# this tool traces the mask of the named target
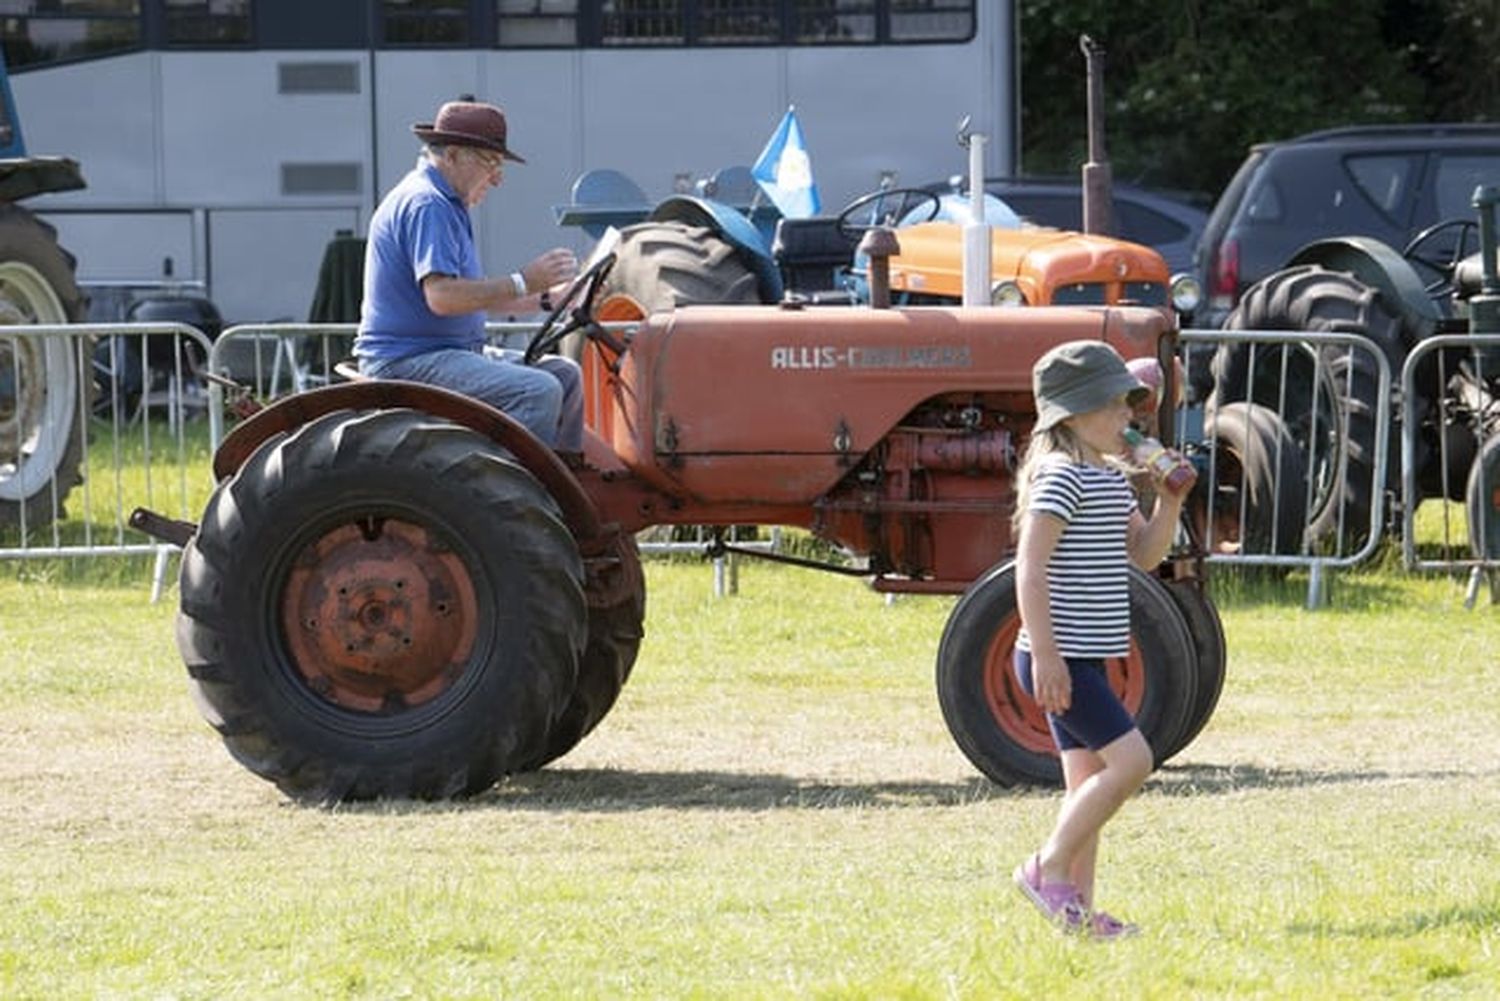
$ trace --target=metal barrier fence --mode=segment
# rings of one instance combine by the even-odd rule
[[[1374,343],[1361,335],[1332,332],[1185,330],[1180,337],[1187,382],[1210,397],[1180,411],[1176,439],[1190,453],[1206,454],[1207,476],[1198,528],[1210,564],[1307,570],[1309,609],[1324,603],[1327,571],[1351,567],[1367,559],[1380,545],[1384,522],[1392,399],[1390,364]],[[1345,417],[1341,400],[1357,400]]]
[[[209,356],[210,343],[198,329],[178,322],[20,326],[0,328],[0,559],[154,554],[159,582],[172,547],[147,540],[128,526],[129,512],[139,505],[185,518],[197,515],[210,487],[207,435],[195,432],[188,419],[209,407],[195,368]]]
[[[198,517],[211,490],[210,459],[224,433],[224,387],[201,380],[201,369],[229,376],[265,401],[332,381],[355,331],[354,325],[276,324],[231,326],[212,345],[196,328],[176,322],[0,327],[0,559],[149,554],[157,556],[156,591],[160,591],[171,547],[147,540],[128,525],[129,512],[139,505],[188,521]],[[1310,607],[1322,602],[1324,574],[1366,560],[1380,544],[1388,481],[1391,376],[1385,356],[1368,339],[1350,334],[1189,330],[1181,338],[1189,385],[1219,384],[1215,406],[1184,409],[1176,438],[1204,455],[1207,501],[1198,528],[1210,563],[1306,569]],[[1420,414],[1417,372],[1436,366],[1443,385],[1460,349],[1500,348],[1500,335],[1429,338],[1413,349],[1402,372],[1401,504],[1404,563],[1410,570],[1472,571],[1474,584],[1500,568],[1500,545],[1481,518],[1468,555],[1459,555],[1465,537],[1445,532],[1436,557],[1418,552],[1414,515],[1423,495],[1420,478],[1423,428],[1470,422],[1478,439],[1500,437],[1500,404],[1486,396],[1455,416],[1447,399],[1427,402],[1435,411]],[[1337,416],[1340,395],[1363,399],[1361,461],[1351,463],[1350,430]],[[642,537],[642,552],[702,551],[708,538]],[[1435,461],[1445,483],[1468,464],[1467,454],[1449,454],[1455,443],[1442,435]],[[494,339],[518,347],[534,329],[530,324],[491,324]],[[734,588],[734,563],[715,564],[716,592]],[[1329,501],[1339,491],[1371,497],[1364,507]],[[1208,371],[1208,356],[1235,353],[1240,362]],[[1288,450],[1307,445],[1311,461],[1287,462]],[[1319,535],[1301,530],[1320,518],[1329,531]],[[1287,433],[1266,432],[1268,412]],[[757,544],[775,550],[779,535]]]
[[[1411,571],[1470,572],[1465,604],[1472,609],[1485,576],[1489,577],[1492,602],[1500,602],[1500,399],[1493,394],[1491,384],[1500,379],[1500,334],[1455,334],[1430,337],[1417,344],[1406,358],[1401,375],[1402,423],[1402,564]],[[1461,532],[1454,529],[1451,506],[1444,504],[1436,556],[1423,557],[1418,549],[1416,513],[1424,499],[1461,501],[1465,517]]]

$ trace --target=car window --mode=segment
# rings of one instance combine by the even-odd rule
[[[1002,199],[1025,219],[1039,225],[1074,231],[1082,229],[1081,197],[1077,195],[1008,191],[1001,194]]]
[[[1404,207],[1408,201],[1410,186],[1416,170],[1416,158],[1408,154],[1367,154],[1346,157],[1345,166],[1359,188],[1379,209],[1394,220],[1406,217]]]
[[[1259,173],[1246,196],[1244,214],[1246,218],[1259,222],[1279,222],[1283,215],[1282,200],[1276,184],[1267,170]]]
[[[1455,218],[1472,218],[1474,213],[1472,197],[1476,187],[1482,184],[1500,184],[1500,153],[1484,154],[1443,154],[1439,156],[1434,191],[1439,221]]]
[[[1114,204],[1119,235],[1127,240],[1146,245],[1158,245],[1176,242],[1185,238],[1189,228],[1174,219],[1134,202],[1117,200]]]

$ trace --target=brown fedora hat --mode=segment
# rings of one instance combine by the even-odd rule
[[[498,152],[507,159],[524,164],[524,159],[506,147],[507,129],[505,116],[500,109],[487,103],[468,101],[452,101],[442,105],[433,123],[414,124],[411,129],[424,143],[473,146]]]

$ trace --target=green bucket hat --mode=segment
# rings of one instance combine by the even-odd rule
[[[1110,346],[1100,341],[1080,340],[1057,345],[1042,356],[1033,368],[1033,387],[1038,416],[1033,430],[1047,430],[1066,418],[1102,408],[1122,394],[1133,407],[1152,392],[1130,372],[1121,356]]]

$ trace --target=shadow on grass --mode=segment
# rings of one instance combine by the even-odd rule
[[[491,790],[469,801],[471,806],[514,809],[619,812],[665,808],[754,812],[785,809],[816,809],[946,807],[1022,795],[1039,790],[1006,790],[979,776],[959,782],[835,782],[782,775],[709,771],[651,772],[604,769],[548,770],[507,778]]]
[[[659,809],[740,812],[787,810],[943,808],[1000,800],[1056,799],[1061,790],[1052,786],[1004,788],[981,776],[950,782],[929,781],[843,782],[782,775],[699,770],[682,772],[581,768],[544,770],[505,778],[494,787],[467,800],[438,802],[392,801],[340,804],[340,812],[397,812],[511,810],[623,813]],[[1327,785],[1473,777],[1473,772],[1308,771],[1237,765],[1167,765],[1154,774],[1146,790],[1172,796],[1214,796],[1255,789],[1286,789]]]
[[[1159,768],[1149,782],[1146,790],[1172,796],[1222,795],[1241,791],[1286,789],[1399,780],[1439,781],[1449,779],[1474,777],[1476,772],[1459,770],[1399,772],[1376,770],[1343,771],[1272,768],[1240,764],[1218,765],[1212,764],[1168,765]]]
[[[1354,938],[1375,940],[1411,937],[1435,930],[1454,927],[1478,931],[1490,930],[1500,926],[1500,902],[1471,906],[1450,906],[1427,912],[1414,912],[1381,921],[1367,921],[1347,924],[1325,921],[1293,923],[1287,927],[1291,934],[1322,938]]]

